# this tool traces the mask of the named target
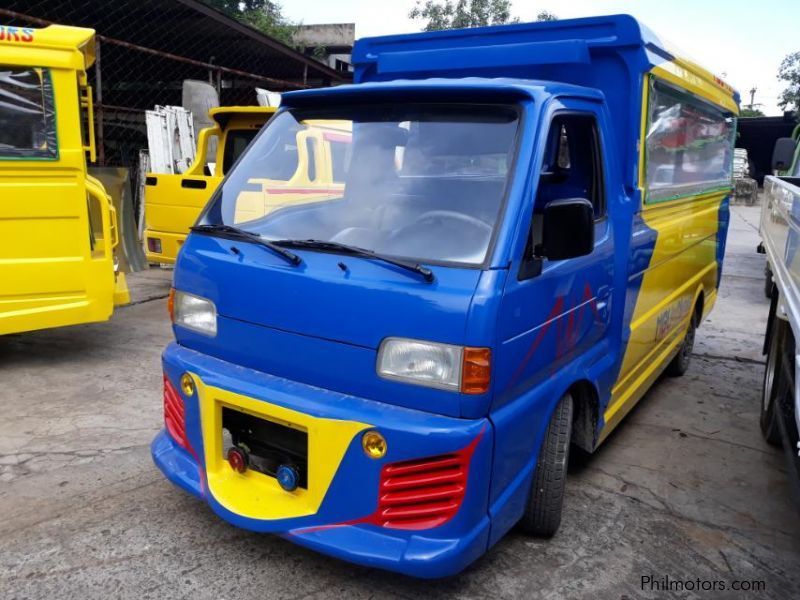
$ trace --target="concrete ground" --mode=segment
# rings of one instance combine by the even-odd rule
[[[752,597],[784,599],[800,597],[800,520],[790,500],[783,456],[761,439],[758,421],[763,360],[760,351],[768,306],[762,292],[763,257],[756,255],[758,208],[734,208],[719,305],[699,331],[693,362],[686,377],[659,381],[606,444],[588,460],[572,460],[562,528],[554,539],[543,542],[514,531],[462,575],[438,582],[421,582],[348,564],[307,551],[278,538],[239,530],[218,519],[204,504],[170,485],[151,463],[148,444],[162,423],[159,354],[171,337],[164,303],[170,272],[153,271],[133,277],[135,305],[117,311],[111,322],[0,338],[0,593],[1,598],[336,598],[416,598],[448,595],[463,598],[648,598],[670,596],[641,587],[642,577],[719,581],[764,581],[765,590],[748,593],[684,592],[682,598]]]

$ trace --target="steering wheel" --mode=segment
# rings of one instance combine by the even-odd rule
[[[447,210],[433,210],[422,214],[408,227],[417,226],[421,223],[428,221],[432,221],[448,219],[463,222],[472,226],[483,230],[491,236],[492,230],[492,226],[484,221],[475,217],[464,214],[459,212]]]

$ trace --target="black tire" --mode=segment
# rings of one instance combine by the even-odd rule
[[[684,375],[688,369],[691,359],[695,337],[696,327],[696,320],[694,314],[690,319],[689,325],[686,333],[677,353],[665,369],[665,373],[671,377],[678,377]]]
[[[573,418],[573,398],[567,393],[559,402],[550,420],[540,452],[530,491],[526,508],[520,523],[521,528],[527,533],[544,537],[552,537],[560,526],[563,505]]]
[[[773,276],[771,271],[769,267],[765,267],[765,274],[764,293],[767,299],[772,299],[773,281]]]
[[[776,407],[778,398],[781,391],[786,389],[783,380],[785,376],[782,370],[781,365],[784,352],[784,342],[786,338],[786,322],[772,314],[771,335],[768,351],[762,387],[762,397],[759,423],[764,439],[770,444],[776,446],[782,446],[782,440]]]

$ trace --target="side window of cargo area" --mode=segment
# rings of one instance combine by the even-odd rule
[[[730,188],[732,179],[733,153],[736,131],[735,118],[730,113],[678,90],[651,77],[650,81],[645,150],[645,204],[667,201]]]
[[[594,116],[582,114],[557,115],[553,120],[548,135],[536,201],[536,212],[541,211],[546,204],[553,200],[573,198],[584,198],[592,202],[596,219],[605,216],[605,199],[603,179],[603,167],[596,122]]]
[[[0,135],[0,158],[22,159],[29,158],[40,159],[44,158],[53,159],[58,157],[56,137],[53,93],[49,70],[29,67],[7,67],[0,65]]]

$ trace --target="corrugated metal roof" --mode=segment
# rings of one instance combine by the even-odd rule
[[[101,37],[209,64],[217,65],[243,72],[252,73],[283,82],[286,88],[326,85],[350,79],[347,74],[339,72],[236,20],[197,0],[115,0],[111,2],[87,2],[79,0],[12,0],[0,8],[0,19],[4,22],[24,22],[23,14],[34,19],[28,22],[40,26],[44,22],[94,28]],[[137,65],[131,64],[132,68],[147,69],[148,61],[140,61]]]

